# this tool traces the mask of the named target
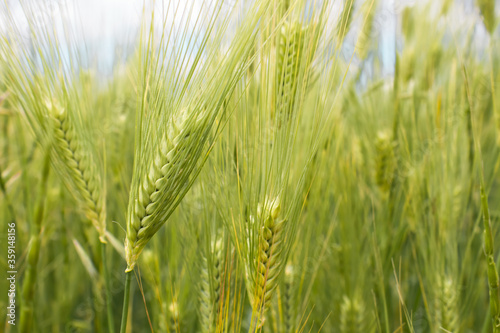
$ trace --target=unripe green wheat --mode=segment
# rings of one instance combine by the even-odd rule
[[[438,289],[439,297],[437,301],[438,303],[436,314],[438,315],[438,319],[439,327],[445,329],[450,332],[458,332],[458,320],[459,316],[458,309],[458,298],[457,298],[455,286],[452,279],[448,277],[444,279],[440,278],[438,285]]]
[[[212,321],[213,311],[211,298],[210,285],[210,279],[208,263],[206,256],[202,256],[202,262],[199,291],[200,295],[199,297],[200,307],[200,313],[201,331],[205,333],[211,332],[213,327]]]
[[[301,60],[303,56],[303,51],[304,39],[307,29],[303,28],[301,23],[297,22],[291,23],[286,22],[282,25],[279,37],[279,42],[277,50],[277,58],[276,62],[277,76],[277,101],[276,108],[280,117],[284,115],[289,116],[293,110],[298,81],[298,75],[300,70]]]
[[[263,317],[267,308],[269,307],[271,300],[278,285],[280,275],[283,269],[284,231],[287,221],[284,219],[278,219],[281,208],[280,200],[277,196],[275,199],[271,200],[266,199],[264,205],[259,205],[258,210],[258,217],[262,221],[262,225],[259,230],[257,257],[254,261],[255,263],[255,269],[253,276],[251,281],[247,281],[249,289],[250,301],[255,312],[261,320],[261,326],[263,323]]]
[[[180,114],[169,122],[167,131],[162,137],[151,162],[147,173],[140,178],[134,202],[129,205],[129,211],[127,227],[127,236],[125,244],[125,250],[127,262],[127,272],[131,271],[135,266],[138,257],[146,244],[166,220],[167,209],[174,200],[178,192],[174,190],[182,186],[181,180],[184,176],[183,173],[188,166],[193,163],[190,154],[199,137],[199,130],[203,129],[200,125],[204,120],[202,115],[195,119],[189,119],[188,111],[182,110]]]
[[[71,118],[66,109],[54,100],[46,100],[45,105],[51,118],[53,132],[54,150],[56,158],[58,159],[61,171],[68,177],[65,177],[72,188],[77,190],[72,194],[81,202],[87,217],[98,231],[101,242],[105,242],[106,224],[106,219],[105,198],[102,186],[102,178],[94,158],[93,152],[86,141],[80,136],[80,132],[75,128]]]
[[[223,243],[221,237],[215,241],[211,263],[211,272],[209,266],[209,261],[205,255],[202,256],[201,274],[201,278],[199,290],[200,294],[200,306],[201,326],[202,332],[210,333],[215,331],[217,326],[216,324],[222,300],[221,295],[221,287],[224,280],[223,253]],[[214,277],[210,282],[210,276]]]

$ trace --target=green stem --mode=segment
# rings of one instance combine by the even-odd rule
[[[106,301],[107,309],[108,325],[109,333],[114,333],[114,323],[112,307],[112,296],[110,286],[110,282],[109,273],[107,268],[106,251],[106,244],[101,242],[102,265],[104,280],[105,287],[106,291]]]
[[[36,269],[40,247],[40,242],[39,235],[34,235],[31,237],[30,244],[31,244],[28,256],[30,258],[23,282],[22,287],[22,306],[20,316],[20,328],[19,332],[24,333],[30,333],[33,329],[33,318],[34,302],[35,284],[37,276],[37,271]]]
[[[131,271],[126,273],[125,287],[124,290],[124,299],[123,304],[122,315],[120,333],[125,333],[127,328],[127,321],[129,304],[130,294],[131,280],[133,272],[134,271]]]
[[[47,188],[47,183],[50,167],[50,163],[49,153],[45,154],[41,180],[39,184],[38,197],[35,209],[33,224],[31,228],[30,247],[28,254],[27,267],[22,286],[21,292],[22,306],[20,316],[20,328],[19,332],[26,333],[33,331],[33,315],[34,307],[35,289],[37,274],[37,268],[39,257],[41,241],[40,237],[41,229],[44,213],[45,203]]]

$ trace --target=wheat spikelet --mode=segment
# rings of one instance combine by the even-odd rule
[[[280,116],[286,115],[289,116],[293,110],[298,80],[298,75],[300,70],[301,60],[303,52],[304,36],[307,29],[302,27],[302,24],[298,22],[291,23],[285,22],[282,26],[280,30],[276,64],[277,74],[277,82],[278,86],[277,91],[277,104],[276,108]]]
[[[199,298],[200,306],[200,310],[201,332],[208,333],[212,331],[212,314],[213,316],[210,288],[210,279],[208,263],[206,256],[202,256],[202,264],[201,271],[199,292],[200,294]]]
[[[65,177],[70,184],[70,186],[76,190],[73,194],[82,203],[87,217],[98,231],[101,242],[105,242],[106,222],[105,197],[103,193],[101,177],[94,159],[92,151],[83,138],[79,137],[79,131],[76,130],[66,109],[60,105],[55,101],[46,100],[45,105],[50,115],[52,122],[53,144],[55,155],[59,162],[60,168],[68,177]]]
[[[264,205],[259,205],[258,210],[258,216],[263,225],[259,228],[257,258],[254,259],[255,265],[255,269],[252,280],[247,281],[249,289],[250,301],[255,312],[259,317],[261,322],[259,326],[263,326],[265,312],[269,305],[275,290],[277,288],[280,275],[282,271],[283,264],[284,236],[284,228],[287,221],[284,219],[278,219],[281,208],[279,196],[272,200],[266,199]],[[247,280],[250,278],[247,267]]]
[[[127,237],[125,243],[125,248],[127,263],[127,272],[132,271],[143,248],[149,240],[164,223],[167,204],[175,199],[176,193],[175,189],[183,185],[181,181],[184,171],[192,161],[188,158],[190,151],[197,142],[200,126],[203,121],[203,114],[194,119],[190,118],[186,110],[182,110],[177,117],[170,121],[166,133],[161,139],[149,167],[149,171],[139,181],[137,192],[134,196],[134,202],[129,205],[129,211],[127,227]]]
[[[224,280],[223,253],[223,245],[222,238],[219,238],[213,246],[214,250],[211,263],[211,272],[209,266],[209,261],[205,255],[202,256],[201,277],[199,292],[200,292],[200,306],[201,326],[202,332],[210,333],[215,331],[218,314],[221,304],[221,285]],[[212,283],[210,283],[210,276],[213,276]]]

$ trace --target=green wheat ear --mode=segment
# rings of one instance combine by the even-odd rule
[[[213,255],[211,255],[211,260],[209,261],[206,255],[202,255],[201,272],[201,278],[199,290],[200,296],[199,298],[200,304],[201,328],[202,332],[210,333],[216,331],[216,323],[221,306],[222,299],[221,295],[222,283],[224,282],[223,251],[223,240],[220,236],[213,245]]]
[[[277,71],[277,98],[276,109],[279,116],[287,115],[287,118],[292,113],[295,99],[301,62],[301,58],[303,58],[304,40],[307,28],[303,28],[302,24],[298,22],[291,23],[285,22],[282,26],[279,35],[279,41],[277,51],[276,69]]]
[[[266,199],[263,205],[259,204],[258,209],[258,216],[262,224],[258,232],[258,244],[257,257],[254,261],[255,265],[253,276],[249,276],[248,272],[252,270],[247,268],[247,285],[250,299],[254,310],[261,320],[260,326],[262,326],[265,312],[269,306],[272,298],[278,285],[279,279],[283,269],[284,262],[284,232],[287,221],[279,218],[281,207],[279,196],[271,200]]]
[[[149,165],[147,173],[142,175],[136,192],[134,196],[134,203],[129,206],[130,213],[127,225],[127,235],[125,243],[125,249],[127,264],[126,272],[132,271],[140,254],[147,243],[165,222],[167,213],[165,207],[169,207],[168,203],[175,200],[180,188],[186,180],[183,172],[193,165],[192,156],[197,148],[199,139],[204,129],[203,125],[205,121],[203,111],[196,115],[190,114],[184,109],[174,118],[170,121],[166,132],[160,139],[152,160]]]
[[[102,187],[102,178],[95,160],[94,154],[89,144],[77,129],[66,109],[62,106],[54,99],[47,99],[44,103],[50,117],[52,126],[54,154],[56,159],[56,163],[62,171],[69,186],[73,189],[72,193],[82,205],[86,215],[98,232],[99,236],[101,242],[106,243],[106,219],[105,198]]]
[[[452,279],[449,277],[441,278],[443,277],[438,277],[438,285],[437,283],[438,291],[437,289],[438,294],[436,314],[438,315],[438,319],[439,327],[451,332],[458,332],[458,321],[459,317],[458,306],[458,300],[456,291],[456,287]]]

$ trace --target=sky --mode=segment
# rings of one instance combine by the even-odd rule
[[[131,49],[138,33],[142,18],[143,0],[87,0],[83,1],[67,0],[49,0],[49,2],[65,5],[69,14],[68,21],[75,25],[80,27],[81,43],[86,45],[91,59],[95,59],[101,71],[110,71],[117,54]],[[394,73],[395,54],[398,20],[405,6],[430,1],[414,0],[379,0],[372,35],[378,46],[378,55],[381,61],[383,73],[390,76]],[[456,0],[452,13],[444,24],[461,29],[468,21],[477,22],[478,14],[472,0]],[[347,61],[352,53],[360,26],[360,20],[358,15],[358,23],[353,22],[351,32],[346,38],[342,55]],[[195,13],[203,7],[203,0],[193,0],[194,2],[183,0],[174,0],[169,2],[179,7],[179,13],[186,9],[186,3],[194,4]],[[17,22],[22,22],[22,11],[17,0],[7,0]],[[334,18],[338,16],[342,0],[335,0],[331,14]],[[157,0],[157,9],[169,1]],[[366,0],[358,0],[357,8]],[[227,0],[228,7],[236,0]],[[479,31],[477,37],[482,38],[484,34]],[[170,11],[172,21],[175,21],[172,11]],[[6,8],[0,5],[0,12]],[[0,21],[0,29],[5,25]],[[355,60],[352,66],[356,67]]]
[[[142,1],[132,0],[88,0],[79,4],[78,11],[81,17],[85,40],[91,49],[97,49],[98,57],[106,63],[110,62],[114,57],[116,46],[131,40],[140,26],[142,10]],[[379,51],[383,67],[384,73],[393,74],[395,59],[395,44],[396,16],[398,12],[395,0],[380,0],[374,24],[374,37],[380,38]],[[331,15],[338,17],[341,6],[334,6]],[[355,46],[356,33],[351,36],[351,44]],[[199,9],[201,0],[195,0]],[[343,53],[350,58],[349,50]],[[341,0],[334,0],[335,4],[340,4]],[[181,5],[188,1],[179,0]]]

